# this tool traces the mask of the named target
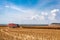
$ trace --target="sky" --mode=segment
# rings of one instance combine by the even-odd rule
[[[60,23],[60,0],[0,0],[0,24],[6,24],[11,23],[24,24],[47,24],[56,23]]]

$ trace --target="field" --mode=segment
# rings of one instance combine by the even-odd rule
[[[36,29],[30,28],[14,28],[4,27],[0,27],[0,40],[60,40],[60,29],[38,29],[34,28]]]

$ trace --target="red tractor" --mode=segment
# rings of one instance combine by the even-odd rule
[[[9,22],[8,27],[12,28],[16,28],[20,26],[18,24],[10,23]]]

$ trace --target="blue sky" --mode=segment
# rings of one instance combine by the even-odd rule
[[[60,23],[60,0],[0,0],[0,24],[5,24],[12,23],[25,24],[49,24],[54,22],[59,23]]]

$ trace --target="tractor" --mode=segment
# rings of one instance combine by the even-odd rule
[[[12,28],[16,28],[20,26],[19,25],[14,23],[10,23],[9,22],[8,27]]]

